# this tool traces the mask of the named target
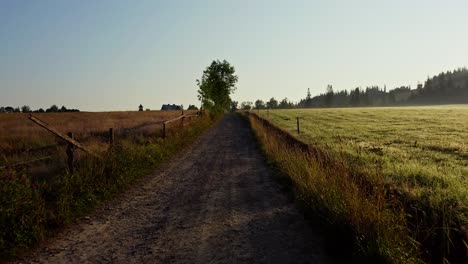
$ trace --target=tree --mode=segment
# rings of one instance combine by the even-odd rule
[[[293,105],[290,101],[289,103],[287,98],[285,98],[281,100],[278,106],[278,108],[283,109],[288,109],[293,108]]]
[[[311,107],[312,107],[312,99],[310,91],[310,88],[308,88],[306,99],[304,103],[304,107],[308,108]]]
[[[265,107],[265,103],[261,100],[259,99],[255,101],[255,108],[258,109],[264,109]]]
[[[187,109],[188,110],[200,110],[194,105],[189,105]]]
[[[230,95],[236,90],[235,86],[239,78],[235,74],[235,68],[229,64],[226,60],[221,61],[217,60],[211,63],[203,73],[201,80],[196,80],[197,84],[199,88],[198,92],[198,96],[202,103],[202,106],[208,110],[213,115],[218,115],[229,109],[232,99],[231,101]]]
[[[59,109],[57,105],[52,105],[48,110],[47,108],[46,112],[58,112]]]
[[[6,112],[5,107],[0,107],[0,113],[5,113]]]
[[[140,104],[138,108],[140,110],[138,111],[143,111],[144,108],[142,104]]]
[[[273,98],[275,97],[272,97],[268,103],[267,101],[267,108],[272,109],[276,109],[278,106],[278,101]]]
[[[238,101],[231,101],[231,112],[234,112],[238,110]]]
[[[417,95],[421,95],[423,91],[423,84],[419,83],[417,85],[417,90],[416,88],[417,92]]]
[[[325,101],[327,107],[331,107],[333,103],[334,92],[333,89],[332,85],[327,85]]]
[[[242,102],[241,105],[241,109],[244,110],[251,110],[252,108],[253,103],[248,101],[246,102]]]
[[[62,106],[59,111],[60,112],[68,112],[68,109],[64,106]]]
[[[21,107],[21,112],[24,113],[30,113],[31,112],[31,108],[29,106],[25,105]]]
[[[5,107],[5,112],[9,113],[13,113],[14,112],[14,108],[10,106],[6,106],[8,107]]]
[[[353,89],[350,93],[350,104],[353,106],[359,106],[360,104],[360,90],[357,86],[353,92]]]

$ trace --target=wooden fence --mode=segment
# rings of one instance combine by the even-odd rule
[[[102,156],[94,152],[76,140],[74,138],[73,132],[69,132],[66,134],[57,130],[57,129],[36,117],[31,114],[28,118],[30,120],[56,136],[66,142],[67,165],[70,172],[72,175],[74,170],[75,154],[75,150],[81,150],[97,159],[102,159]],[[185,114],[183,110],[180,116],[169,120],[149,123],[146,123],[139,127],[125,129],[125,133],[129,133],[130,131],[138,129],[145,126],[156,125],[162,125],[161,138],[166,139],[169,129],[169,125],[178,121],[181,128],[193,122],[192,119],[200,117],[203,113],[201,111],[196,114]],[[0,167],[0,170],[14,167],[23,166],[28,164],[51,159],[53,155],[42,157],[13,164],[10,164]],[[115,143],[115,132],[114,128],[109,128],[108,133],[108,138],[109,150],[111,150]]]

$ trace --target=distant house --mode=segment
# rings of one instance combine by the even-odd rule
[[[162,104],[161,110],[182,110],[182,106],[173,104],[172,105],[168,104],[164,104],[163,106]]]

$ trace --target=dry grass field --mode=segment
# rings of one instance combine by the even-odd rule
[[[74,138],[83,143],[90,148],[98,151],[105,146],[107,132],[109,128],[113,128],[117,137],[125,132],[130,132],[133,134],[143,134],[158,133],[161,129],[161,122],[181,115],[181,111],[131,111],[127,112],[88,112],[66,113],[34,113],[33,116],[39,118],[63,133],[73,132]],[[0,114],[0,166],[34,158],[44,154],[44,150],[64,143],[52,134],[28,119],[29,114],[15,113],[9,114]],[[193,113],[189,111],[183,112],[187,114]]]
[[[71,131],[78,137],[85,137],[93,133],[106,132],[109,128],[120,129],[126,129],[135,127],[150,123],[164,121],[181,115],[181,111],[144,111],[142,112],[132,111],[126,112],[86,112],[64,113],[33,113],[33,115],[46,122],[60,131],[65,133]],[[0,114],[0,148],[7,150],[13,150],[23,147],[38,147],[55,143],[54,136],[39,126],[28,119],[29,114],[13,113],[9,114]]]

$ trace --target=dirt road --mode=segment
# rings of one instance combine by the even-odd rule
[[[228,115],[212,128],[187,150],[171,162],[135,186],[121,197],[114,200],[53,238],[22,262],[59,263],[198,263],[335,263],[324,252],[320,234],[307,223],[292,201],[273,177],[256,144],[247,122],[237,115]]]

